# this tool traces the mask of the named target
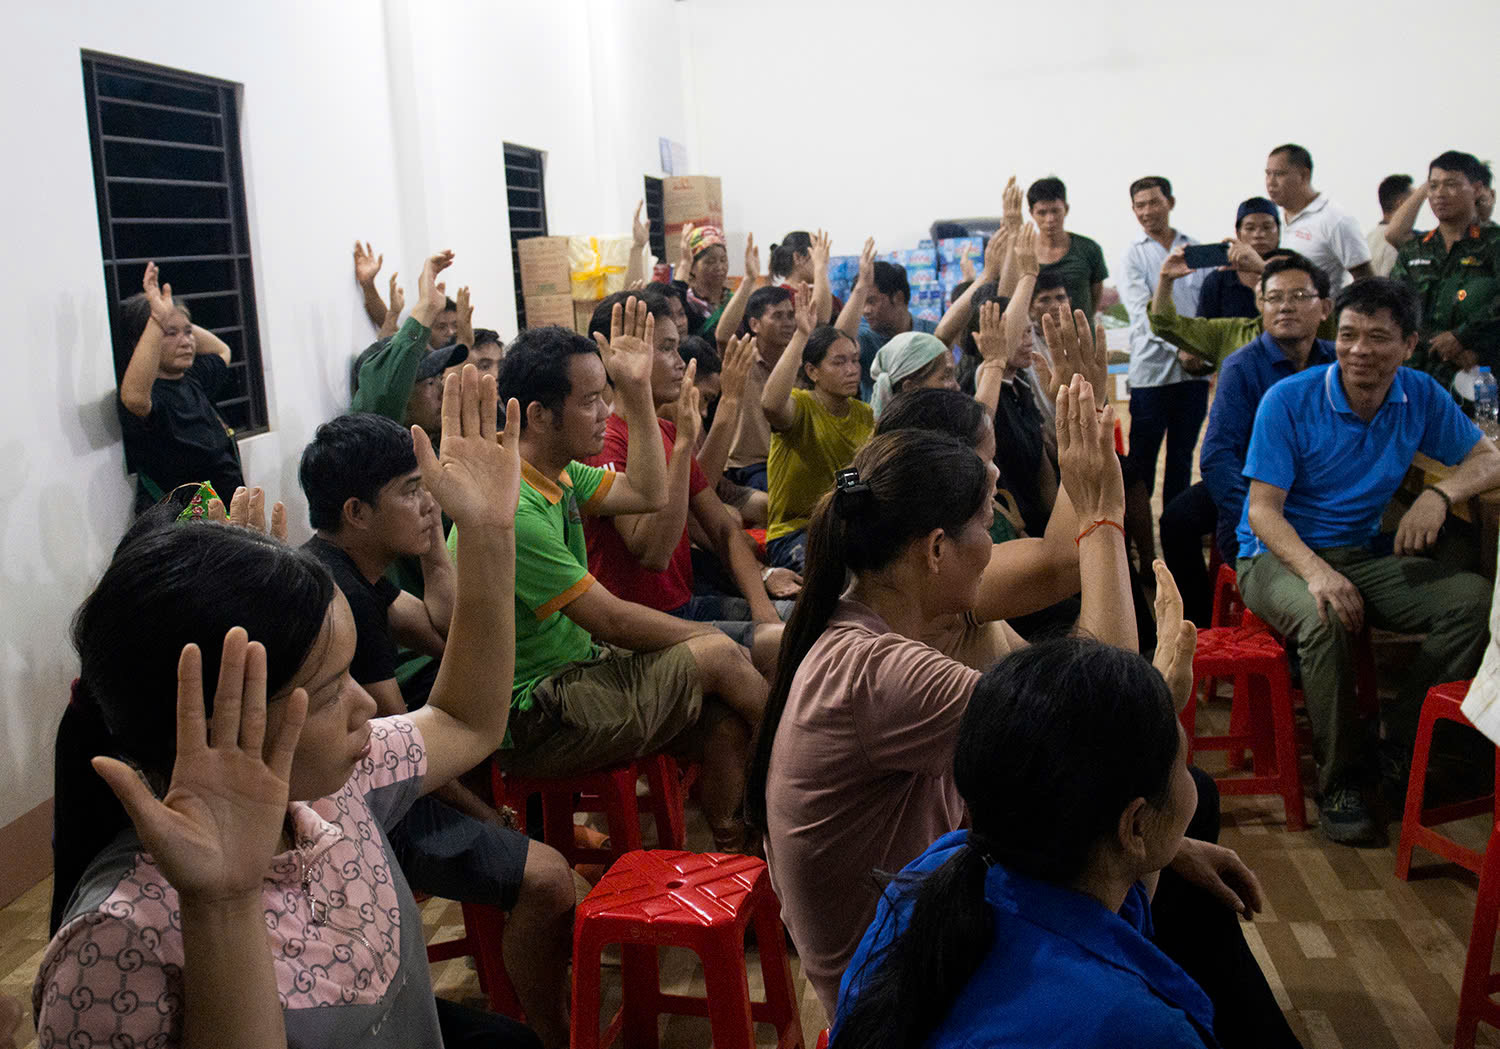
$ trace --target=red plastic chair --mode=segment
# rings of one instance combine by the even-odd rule
[[[1307,826],[1298,759],[1290,680],[1284,649],[1269,631],[1250,623],[1237,627],[1212,628],[1200,632],[1193,662],[1194,694],[1180,715],[1187,736],[1189,762],[1195,749],[1228,751],[1231,759],[1247,750],[1251,751],[1254,775],[1221,777],[1214,780],[1222,794],[1260,795],[1271,794],[1282,796],[1288,830],[1303,830]],[[1233,680],[1233,709],[1230,732],[1222,736],[1195,737],[1196,709],[1200,684],[1220,679]]]
[[[1500,975],[1491,971],[1497,924],[1500,920],[1500,822],[1490,834],[1480,869],[1480,879],[1460,995],[1454,1043],[1455,1049],[1473,1049],[1479,1021],[1500,1028],[1500,1006],[1491,997],[1500,987]]]
[[[574,930],[571,1049],[604,1049],[622,1033],[630,1049],[654,1049],[659,1045],[658,1018],[662,1013],[708,1017],[715,1049],[754,1049],[754,1023],[770,1023],[777,1029],[779,1049],[802,1049],[802,1026],[780,919],[780,905],[772,889],[765,863],[754,857],[674,851],[632,852],[620,858],[577,909]],[[707,998],[663,994],[660,989],[657,951],[662,945],[692,949],[703,963]],[[621,943],[622,1009],[600,1033],[600,957],[605,944]],[[766,1002],[750,1001],[745,962],[745,932],[754,923],[766,993]]]
[[[1478,874],[1484,864],[1484,855],[1429,828],[1487,812],[1500,823],[1500,791],[1492,791],[1489,795],[1440,807],[1424,808],[1425,783],[1434,729],[1439,720],[1448,720],[1472,727],[1472,723],[1462,713],[1461,704],[1470,686],[1470,680],[1436,685],[1428,691],[1421,712],[1412,759],[1395,867],[1396,876],[1404,881],[1409,877],[1413,848],[1418,846]],[[1500,786],[1500,750],[1496,751],[1495,783]]]
[[[465,931],[463,937],[427,945],[428,964],[464,957],[474,957],[480,988],[488,997],[491,1010],[524,1022],[525,1015],[505,967],[502,946],[505,924],[505,913],[498,908],[485,905],[461,904]]]
[[[532,793],[542,796],[543,839],[564,855],[570,865],[612,863],[625,854],[643,848],[636,786],[639,774],[646,774],[650,790],[648,805],[655,824],[659,848],[683,849],[685,836],[682,775],[674,759],[660,754],[600,771],[558,779],[530,779],[502,773],[493,765],[492,782],[496,800],[507,799],[516,811],[519,829],[526,831],[526,801]],[[607,849],[589,848],[575,842],[573,817],[576,812],[603,813],[607,820],[610,844]]]

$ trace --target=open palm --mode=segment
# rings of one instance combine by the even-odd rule
[[[306,713],[307,695],[299,688],[286,701],[286,714],[268,754],[262,755],[266,726],[266,654],[260,643],[250,643],[244,630],[237,627],[226,633],[210,734],[205,714],[200,653],[196,645],[185,646],[178,665],[176,755],[170,787],[159,801],[132,768],[113,758],[96,758],[93,765],[115,793],[130,816],[145,847],[182,898],[218,901],[257,893],[276,849],[287,806],[292,758]]]
[[[514,523],[520,483],[519,437],[520,407],[516,399],[508,401],[504,434],[497,433],[498,393],[494,375],[481,376],[473,364],[465,364],[459,375],[448,374],[443,385],[441,454],[434,452],[430,439],[420,427],[412,427],[415,450],[425,485],[445,512],[461,527],[510,526]]]

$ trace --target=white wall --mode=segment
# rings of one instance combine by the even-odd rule
[[[314,427],[346,405],[349,357],[373,337],[351,278],[350,248],[355,238],[370,239],[386,256],[384,276],[399,268],[410,301],[422,257],[430,248],[451,247],[459,254],[448,284],[473,286],[477,323],[515,333],[501,142],[510,141],[546,150],[550,218],[556,232],[624,232],[645,170],[655,170],[656,135],[685,136],[684,107],[672,0],[561,0],[544,4],[450,0],[265,0],[256,4],[200,4],[149,17],[97,0],[37,6],[12,28],[7,84],[26,88],[0,93],[0,134],[26,157],[0,170],[0,215],[9,249],[0,259],[0,280],[11,308],[7,381],[0,386],[0,727],[0,828],[51,795],[51,739],[77,665],[67,641],[68,619],[99,573],[126,522],[130,498],[112,400],[114,387],[79,52],[86,48],[241,82],[245,170],[272,432],[241,442],[247,475],[288,501],[296,537],[306,535],[305,506],[295,483],[297,460]],[[668,41],[660,62],[639,60],[650,32]]]
[[[1054,172],[1068,183],[1071,228],[1100,240],[1112,273],[1138,228],[1128,206],[1127,185],[1142,174],[1166,174],[1177,192],[1176,226],[1201,239],[1229,236],[1239,200],[1264,193],[1262,170],[1267,150],[1285,141],[1300,142],[1315,156],[1315,184],[1356,215],[1365,229],[1379,219],[1375,187],[1391,171],[1424,177],[1427,162],[1447,147],[1500,161],[1500,119],[1489,62],[1464,59],[1500,39],[1500,5],[1490,0],[1457,0],[1423,10],[1345,0],[1269,0],[1253,5],[1166,0],[1137,4],[1079,0],[1064,4],[938,0],[869,0],[856,6],[830,0],[691,0],[681,6],[684,62],[695,115],[687,143],[694,170],[723,177],[727,226],[768,244],[792,229],[829,228],[837,254],[853,254],[872,233],[882,250],[913,246],[936,218],[999,214],[1000,188],[1013,172],[1023,183]]]

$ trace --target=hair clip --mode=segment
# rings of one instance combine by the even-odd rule
[[[835,478],[836,490],[841,493],[853,494],[871,492],[869,485],[861,480],[858,470],[852,466],[837,471]]]

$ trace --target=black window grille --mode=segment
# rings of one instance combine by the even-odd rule
[[[194,323],[214,333],[231,348],[230,381],[222,391],[216,407],[237,437],[266,430],[267,414],[242,171],[236,84],[85,50],[82,61],[106,287],[112,323],[121,300],[140,291],[146,263],[156,261],[163,282],[172,284],[174,298],[190,306]],[[133,347],[114,346],[116,381],[124,375]]]
[[[650,225],[650,251],[660,261],[675,266],[677,259],[666,259],[666,239],[664,209],[663,179],[646,175],[644,179],[644,196],[646,216]],[[675,278],[685,279],[685,275],[673,274]]]
[[[527,328],[518,246],[520,241],[528,238],[548,235],[544,180],[544,157],[542,151],[504,142],[504,155],[518,331]]]

